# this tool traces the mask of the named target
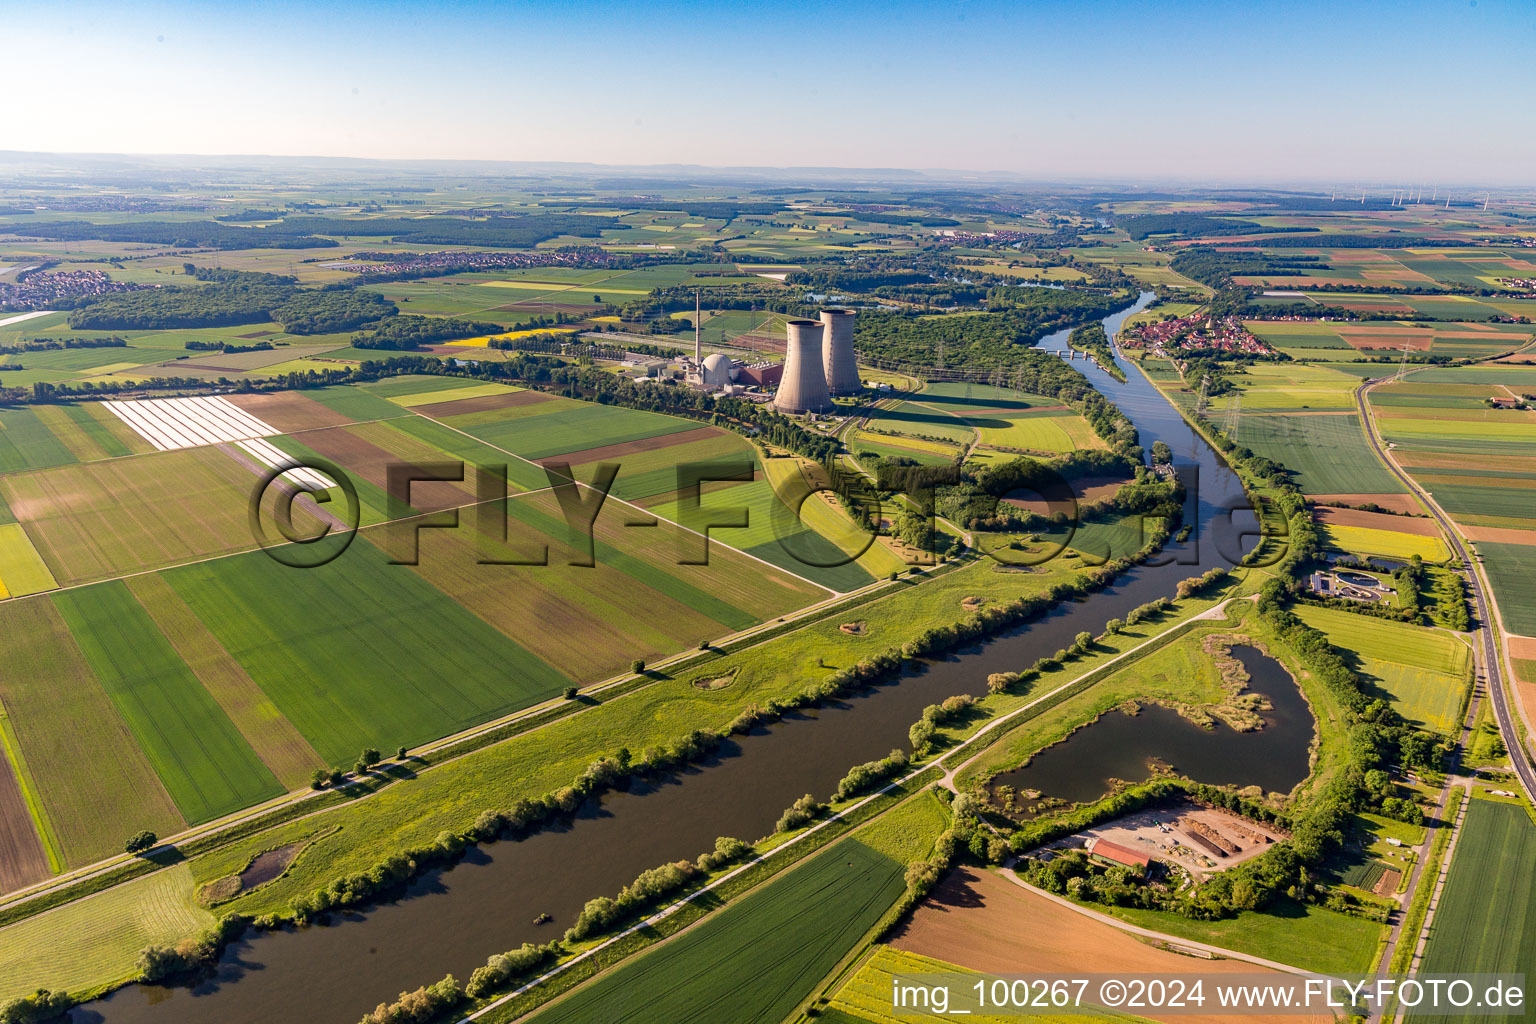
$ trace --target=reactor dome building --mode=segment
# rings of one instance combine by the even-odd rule
[[[854,347],[854,327],[855,313],[849,309],[834,308],[821,310],[820,320],[824,328],[823,365],[827,388],[832,395],[858,394],[862,389]]]
[[[710,390],[728,387],[731,383],[732,359],[719,352],[711,354],[703,359],[700,372],[700,381],[703,387]]]
[[[787,343],[783,375],[773,403],[778,412],[793,414],[829,412],[833,407],[824,366],[824,327],[821,321],[798,319],[786,321]]]

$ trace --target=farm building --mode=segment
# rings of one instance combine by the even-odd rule
[[[1120,866],[1129,868],[1139,875],[1144,875],[1151,862],[1151,858],[1143,853],[1097,837],[1091,837],[1085,844],[1091,859],[1110,866]]]

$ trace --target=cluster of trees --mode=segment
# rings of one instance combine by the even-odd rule
[[[136,965],[140,980],[152,983],[174,979],[199,971],[216,962],[226,944],[242,935],[250,921],[239,915],[229,915],[219,919],[208,929],[173,946],[154,944],[142,950]]]
[[[429,1024],[440,1019],[449,1011],[460,1005],[465,999],[465,992],[451,974],[434,984],[409,992],[402,993],[394,1003],[381,1003],[373,1010],[362,1017],[359,1024]]]
[[[975,698],[969,694],[960,694],[949,697],[941,703],[927,706],[918,721],[909,728],[909,740],[916,755],[921,756],[928,752],[932,745],[934,736],[938,728],[959,718],[974,706]]]
[[[43,1024],[57,1020],[75,1005],[75,1000],[65,993],[39,988],[34,993],[0,1003],[0,1024]]]
[[[834,802],[846,800],[864,793],[897,775],[909,765],[910,759],[906,752],[899,749],[893,749],[885,758],[863,763],[852,768],[839,783],[831,798]]]
[[[817,315],[817,307],[804,304],[783,288],[759,283],[748,283],[726,288],[711,288],[707,310],[756,310],[813,318]],[[689,286],[657,287],[648,295],[613,308],[613,312],[631,322],[666,320],[669,313],[695,310],[695,290]]]
[[[164,329],[229,326],[277,320],[291,334],[332,333],[393,316],[398,308],[378,294],[347,287],[300,289],[291,276],[184,265],[189,275],[207,283],[199,287],[167,287],[110,293],[88,299],[69,313],[69,325],[78,329],[105,330]]]
[[[8,226],[8,230],[29,237],[66,241],[96,240],[141,243],[174,247],[231,250],[252,248],[281,249],[335,247],[339,244],[333,239],[318,237],[292,225],[284,223],[259,228],[235,227],[213,221],[168,221],[131,220],[123,222],[97,224],[85,221],[40,221]]]
[[[963,468],[964,478],[956,485],[942,490],[936,506],[942,515],[975,530],[1042,531],[1064,526],[1135,516],[1174,520],[1181,515],[1184,491],[1181,481],[1157,476],[1118,452],[1087,450],[1073,453],[1053,464],[1025,457],[991,465],[979,472]],[[1112,494],[1092,502],[1078,502],[1069,480],[1082,475],[1125,475],[1129,479]],[[1037,496],[1055,509],[1047,515],[1007,504],[1004,498],[1025,494]]]
[[[829,810],[829,806],[816,800],[811,794],[807,793],[800,797],[785,810],[775,824],[775,832],[785,832],[801,828],[822,816]]]
[[[1282,233],[1286,232],[1316,233],[1320,230],[1315,227],[1288,227],[1282,228],[1266,227],[1252,221],[1190,213],[1117,215],[1114,219],[1116,226],[1127,231],[1131,239],[1139,241],[1156,234],[1167,234],[1188,237],[1212,237],[1229,235]],[[1270,244],[1267,238],[1263,244]]]
[[[394,242],[424,245],[476,246],[494,248],[527,248],[557,236],[596,237],[606,230],[623,230],[629,226],[613,218],[569,213],[533,213],[513,216],[491,216],[480,220],[454,216],[359,218],[339,218],[319,216],[288,216],[277,226],[289,231],[309,235],[356,236],[390,236]]]
[[[909,260],[882,259],[866,261],[847,266],[795,271],[786,276],[785,284],[825,293],[871,292],[879,288],[900,288],[913,285],[934,284],[938,279],[934,273],[914,268]]]
[[[713,849],[693,861],[681,860],[643,871],[631,884],[622,889],[616,898],[598,897],[587,902],[564,938],[567,943],[579,942],[608,930],[645,910],[652,909],[705,874],[745,858],[754,850],[751,845],[733,837],[717,837]]]
[[[1181,600],[1202,592],[1223,581],[1229,576],[1229,570],[1223,567],[1216,567],[1201,575],[1181,581],[1176,588],[1176,598]]]
[[[106,338],[75,337],[53,338],[30,338],[14,345],[0,346],[0,355],[19,354],[29,352],[69,349],[89,349],[127,347],[127,341],[119,336],[113,336]]]
[[[1069,337],[1069,345],[1074,349],[1087,353],[1112,376],[1124,382],[1124,374],[1116,362],[1106,333],[1101,322],[1093,322],[1074,329]]]
[[[274,346],[269,342],[264,341],[246,345],[242,345],[219,341],[202,341],[194,339],[186,342],[184,347],[189,351],[220,351],[226,354],[236,354],[248,352],[273,350]]]
[[[489,957],[486,964],[473,972],[465,991],[470,998],[479,999],[488,996],[514,979],[525,976],[559,953],[559,943],[552,942],[543,946],[527,943],[516,949]]]
[[[302,335],[335,333],[360,327],[396,315],[398,307],[378,293],[361,289],[345,288],[327,288],[315,290],[296,289],[290,298],[272,310],[272,318],[281,324],[287,332]]]
[[[1171,261],[1170,267],[1183,276],[1210,286],[1220,292],[1234,287],[1231,279],[1235,276],[1290,275],[1299,276],[1311,271],[1329,270],[1331,266],[1322,257],[1310,255],[1273,256],[1251,251],[1217,249],[1203,246],[1190,246],[1180,250]],[[1247,302],[1247,292],[1239,289],[1236,299],[1244,306]],[[1304,240],[1309,245],[1316,246],[1316,240]],[[1277,240],[1266,240],[1266,246]]]
[[[399,315],[384,321],[372,330],[352,336],[351,343],[354,348],[405,351],[417,350],[425,344],[500,333],[504,330],[498,324],[461,319],[408,315]]]

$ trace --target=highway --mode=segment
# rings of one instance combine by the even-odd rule
[[[1371,388],[1391,378],[1378,378],[1365,381],[1355,390],[1355,399],[1368,439],[1384,463],[1425,505],[1437,521],[1456,555],[1467,567],[1465,574],[1473,597],[1486,686],[1504,743],[1510,754],[1510,759],[1527,798],[1536,800],[1536,771],[1532,767],[1520,721],[1510,706],[1503,682],[1502,665],[1499,656],[1500,628],[1487,593],[1484,579],[1473,556],[1447,516],[1430,494],[1417,484],[1389,455],[1379,435],[1367,405],[1366,395]]]

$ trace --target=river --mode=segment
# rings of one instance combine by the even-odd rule
[[[462,982],[491,954],[560,936],[588,898],[615,893],[642,871],[666,861],[697,857],[724,834],[751,840],[768,833],[782,810],[805,792],[824,799],[851,766],[907,745],[907,731],[925,706],[958,693],[983,694],[988,673],[1021,669],[1069,644],[1079,631],[1100,632],[1106,621],[1158,596],[1171,595],[1178,581],[1239,557],[1244,544],[1228,510],[1241,505],[1242,489],[1235,475],[1132,364],[1125,364],[1126,384],[1080,358],[1074,364],[1133,420],[1147,449],[1158,438],[1169,444],[1192,492],[1187,520],[1197,527],[1187,544],[1171,545],[1158,564],[1138,566],[1107,589],[988,641],[911,670],[892,682],[830,706],[794,715],[725,744],[708,763],[678,775],[593,798],[572,819],[520,841],[494,843],[472,850],[459,865],[424,876],[398,902],[334,916],[328,924],[251,935],[227,948],[213,977],[193,987],[130,986],[72,1011],[73,1024],[246,1024],[296,1018],[315,1024],[352,1024],[376,1004],[451,972]],[[1110,337],[1153,296],[1144,292],[1135,305],[1103,320]],[[1070,331],[1043,338],[1039,347],[1060,351]],[[552,914],[553,922],[535,926],[536,916]]]

